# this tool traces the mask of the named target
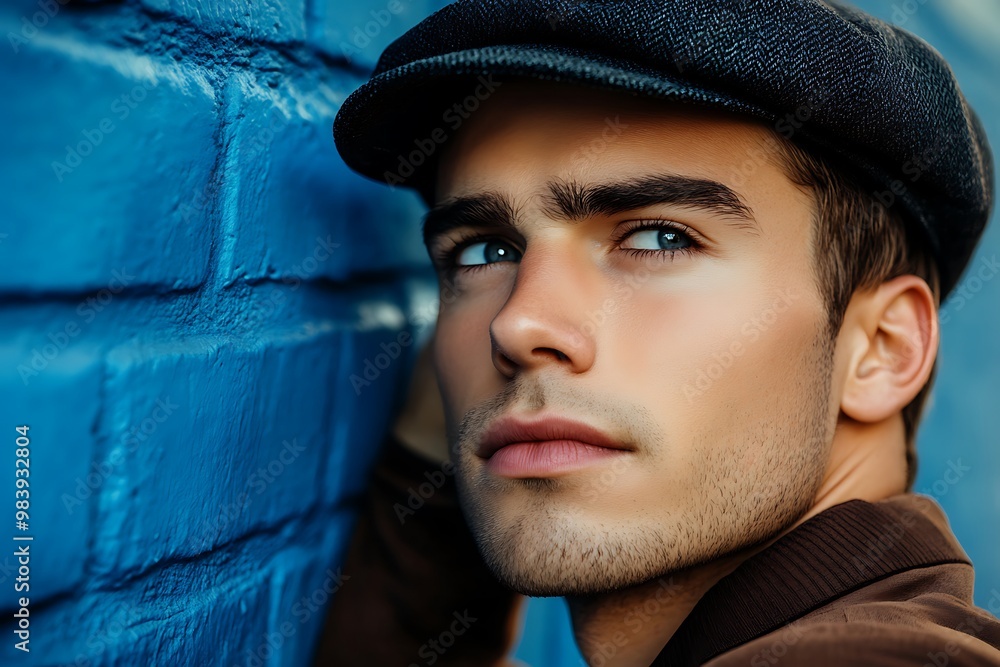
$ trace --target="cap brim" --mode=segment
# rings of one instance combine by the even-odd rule
[[[775,119],[770,113],[716,91],[695,87],[660,71],[644,71],[631,64],[619,64],[605,57],[576,50],[527,45],[482,48],[455,52],[419,60],[375,76],[347,97],[335,120],[333,131],[337,149],[349,167],[368,177],[391,186],[414,188],[430,203],[434,174],[433,164],[446,143],[506,79],[525,78],[582,85],[640,95],[647,98],[683,101],[748,115],[765,120]]]

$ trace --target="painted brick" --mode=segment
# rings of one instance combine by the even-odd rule
[[[435,277],[415,277],[398,287],[395,293],[359,294],[357,301],[358,320],[351,333],[344,335],[341,350],[341,371],[331,389],[334,393],[334,403],[341,415],[364,414],[371,417],[362,420],[341,418],[332,420],[330,436],[332,447],[324,486],[327,504],[340,505],[363,492],[370,471],[394,414],[401,405],[412,368],[421,345],[432,331],[437,315],[437,286]]]
[[[335,386],[335,403],[342,414],[366,414],[366,420],[340,418],[332,422],[332,440],[331,461],[327,468],[327,478],[324,486],[328,503],[339,503],[361,492],[365,487],[367,475],[375,459],[394,410],[401,400],[404,381],[417,351],[412,331],[402,326],[357,331],[345,337],[341,351],[343,371],[339,374]],[[389,303],[379,305],[392,312],[393,308]],[[401,322],[403,318],[402,312],[397,310]]]
[[[28,35],[20,35],[24,13],[36,11],[31,0],[17,0],[0,9],[0,29],[19,37],[0,49],[0,80],[17,98],[1,110],[7,126],[30,129],[9,134],[12,159],[0,164],[0,176],[16,194],[0,215],[0,299],[12,338],[0,341],[0,393],[18,397],[0,409],[6,424],[28,418],[47,453],[32,472],[52,490],[31,507],[36,533],[31,612],[37,633],[31,655],[41,664],[184,664],[275,665],[307,665],[321,631],[331,577],[345,550],[355,516],[347,500],[360,493],[416,350],[405,345],[367,392],[355,394],[344,370],[380,353],[414,323],[404,315],[412,277],[426,281],[427,260],[416,223],[423,211],[415,194],[386,189],[349,171],[334,150],[332,119],[347,93],[360,83],[356,72],[340,71],[305,43],[304,1],[220,3],[189,0],[74,1]],[[25,381],[19,369],[69,323],[80,333]],[[213,36],[235,48],[231,58],[205,57]],[[0,664],[17,661],[10,642],[0,645]],[[113,296],[93,314],[85,299]],[[68,146],[86,153],[78,164],[67,163]],[[294,631],[275,647],[287,621]]]
[[[269,572],[271,608],[269,616],[268,637],[262,637],[250,654],[242,653],[239,666],[252,664],[251,656],[264,657],[267,645],[276,646],[270,665],[274,667],[296,667],[309,664],[318,642],[328,606],[333,597],[342,587],[351,585],[351,574],[339,566],[354,525],[354,513],[342,511],[315,523],[318,536],[313,542],[298,538],[297,544],[283,551],[271,564]]]
[[[113,664],[127,664],[117,655],[119,662],[115,663],[116,655],[123,644],[131,646],[132,652],[137,653],[140,649],[136,642],[138,635],[130,626],[141,613],[142,603],[131,590],[119,595],[91,592],[81,598],[57,601],[43,612],[31,609],[33,628],[29,655],[15,648],[12,642],[0,642],[0,664],[9,665],[23,664],[91,667]],[[43,623],[45,627],[45,642],[40,641],[36,630]]]
[[[295,603],[321,589],[329,563],[338,563],[350,533],[351,511],[401,394],[415,345],[389,363],[358,393],[350,380],[405,332],[426,326],[404,311],[427,265],[415,223],[423,209],[414,196],[363,180],[339,161],[329,133],[333,114],[383,48],[445,1],[439,0],[239,0],[70,0],[12,0],[0,4],[0,80],[6,95],[0,116],[7,133],[0,173],[6,194],[0,214],[0,429],[25,421],[33,426],[32,479],[49,490],[31,499],[35,549],[31,597],[35,637],[30,658],[0,642],[0,664],[64,665],[205,664],[248,665],[290,615],[295,633],[263,659],[269,667],[307,664],[320,628],[318,612],[295,616]],[[987,604],[998,579],[995,532],[979,530],[987,498],[997,499],[991,455],[980,444],[994,441],[996,381],[982,341],[998,328],[994,282],[965,310],[951,302],[936,396],[919,446],[923,462],[917,488],[934,487],[952,457],[975,467],[941,498],[961,541],[977,564],[977,602]],[[976,40],[989,31],[961,30],[945,39],[950,26],[974,27],[957,3],[941,3],[906,18],[906,27],[926,29],[955,67],[971,102],[993,133],[998,97]],[[520,657],[528,664],[581,665],[562,606],[530,601]],[[312,446],[229,523],[219,524],[220,512],[296,431]],[[72,321],[82,333],[25,383],[16,368]],[[52,167],[108,117],[115,127],[60,183]],[[111,284],[115,271],[135,276],[126,295],[93,319],[76,306]],[[156,84],[124,119],[111,106],[144,82]],[[167,422],[147,422],[159,397],[186,398]],[[67,507],[64,497],[84,490],[96,464],[100,479],[93,496]],[[157,427],[132,451],[122,436],[145,422]],[[0,555],[0,587],[10,591],[12,558]],[[890,4],[858,0],[858,4],[891,20]],[[327,236],[339,246],[322,262],[315,253]],[[982,248],[987,257],[998,245],[988,231]],[[124,456],[104,478],[111,454]],[[0,631],[10,637],[11,616],[5,616]],[[0,597],[0,611],[14,602],[13,595]]]
[[[138,344],[119,347],[110,353],[105,430],[112,447],[107,457],[120,461],[119,473],[102,489],[95,570],[112,576],[123,570],[142,570],[163,559],[201,554],[255,530],[281,524],[287,517],[307,511],[320,494],[321,463],[327,457],[328,403],[318,400],[335,374],[339,336],[326,324],[247,341],[230,341],[215,337],[184,339],[162,345]]]
[[[241,665],[240,656],[255,640],[265,634],[270,603],[266,572],[252,564],[246,555],[226,554],[225,558],[216,555],[206,563],[169,568],[125,587],[92,590],[82,599],[60,602],[45,611],[44,640],[33,633],[32,656],[45,658],[24,664],[66,665],[93,667],[104,665]],[[12,648],[12,641],[0,644],[0,663],[21,664],[24,656]]]
[[[201,593],[192,591],[177,597],[177,614],[165,623],[154,616],[137,629],[141,651],[136,651],[135,647],[119,646],[120,654],[127,659],[120,664],[133,664],[139,656],[149,664],[180,665],[213,664],[218,665],[244,665],[243,656],[267,630],[266,609],[270,606],[265,577],[260,573],[234,577],[231,571],[225,583]],[[243,571],[253,573],[252,566]]]
[[[418,223],[423,207],[416,196],[403,190],[392,192],[350,171],[337,154],[332,141],[332,120],[342,95],[325,84],[283,81],[274,89],[248,72],[232,77],[227,93],[227,113],[231,129],[226,186],[234,194],[232,208],[226,210],[227,242],[220,257],[220,269],[228,284],[240,279],[254,282],[265,278],[311,280],[322,278],[341,281],[356,273],[397,270],[428,265],[428,260],[420,240]],[[383,225],[363,224],[371,220],[393,220],[399,224]],[[340,78],[339,86],[346,87],[351,79]],[[255,225],[240,224],[247,220],[257,221]]]
[[[0,161],[0,176],[6,191],[14,193],[0,223],[0,267],[0,293],[79,292],[106,287],[112,271],[124,269],[136,277],[130,287],[150,285],[168,289],[196,286],[205,279],[212,239],[210,214],[185,219],[180,208],[190,192],[207,192],[218,149],[214,137],[217,126],[213,92],[203,72],[161,62],[135,53],[88,45],[64,34],[42,31],[16,54],[10,49],[0,49],[0,84],[6,91],[17,91],[17,103],[4,105],[4,127],[21,129],[7,133],[5,152],[19,159]],[[46,81],[59,81],[60,85],[38,85]]]
[[[21,351],[20,340],[0,343],[0,364],[6,370],[0,377],[0,425],[0,445],[5,453],[5,507],[12,525],[14,520],[14,451],[18,425],[28,425],[30,461],[28,470],[29,530],[22,534],[34,537],[30,545],[31,559],[30,599],[37,603],[75,588],[83,577],[90,526],[88,514],[71,503],[68,510],[62,496],[87,498],[100,483],[100,475],[94,471],[92,458],[96,450],[94,427],[101,407],[99,400],[103,364],[98,350],[88,346],[70,347],[51,360],[47,368],[26,388],[12,368]],[[12,594],[0,597],[0,609],[12,608],[16,603],[13,582],[17,565],[11,555],[13,547],[0,554],[0,585]]]
[[[2,33],[5,37],[3,48],[16,52],[23,40],[30,40],[40,31],[48,31],[65,20],[64,8],[74,0],[8,0],[0,10],[5,16],[6,30]]]
[[[211,33],[223,32],[260,41],[279,43],[301,41],[305,39],[305,0],[232,0],[225,2],[205,2],[201,0],[142,0],[143,4],[155,11],[171,14],[196,24],[202,29]]]
[[[310,41],[323,51],[336,57],[344,58],[353,64],[371,69],[386,46],[432,12],[448,3],[441,0],[376,0],[372,2],[345,2],[341,0],[315,0],[310,31]]]

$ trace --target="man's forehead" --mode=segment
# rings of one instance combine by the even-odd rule
[[[644,132],[658,128],[668,132],[673,128],[698,127],[731,132],[740,131],[749,136],[762,134],[767,130],[762,121],[727,111],[669,99],[653,99],[623,92],[573,84],[528,80],[513,80],[505,83],[461,124],[453,138],[458,140],[471,135],[481,136],[498,130],[530,132],[534,123],[548,122],[569,129],[577,129],[591,123],[598,132],[609,133],[604,128],[611,124],[611,131],[621,129],[620,124],[627,123]],[[618,118],[619,127],[613,125]]]
[[[531,184],[531,191],[541,195],[555,179],[575,183],[588,188],[618,180],[671,171],[671,166],[683,165],[686,176],[726,180],[725,175],[736,176],[748,160],[752,161],[754,171],[780,168],[776,134],[760,121],[713,109],[704,109],[691,104],[637,97],[617,91],[533,80],[515,80],[504,83],[462,126],[442,152],[438,165],[437,199],[485,192],[497,189],[497,179],[516,173]]]

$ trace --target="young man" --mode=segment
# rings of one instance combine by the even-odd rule
[[[407,490],[423,483],[428,464],[400,450],[397,440],[433,456],[435,408],[419,388],[390,443],[345,566],[356,577],[333,604],[319,660],[337,664],[498,664],[509,642],[515,599],[506,592],[567,596],[578,646],[591,665],[1000,665],[1000,621],[971,603],[973,571],[937,504],[912,493],[915,431],[936,363],[938,306],[957,281],[986,223],[992,203],[992,163],[985,136],[939,56],[912,36],[850,9],[818,1],[688,2],[458,2],[433,15],[386,49],[371,80],[344,103],[334,127],[338,150],[360,173],[419,191],[431,207],[423,232],[442,287],[432,354],[455,478],[418,510],[407,506]],[[459,525],[452,490],[472,533]]]

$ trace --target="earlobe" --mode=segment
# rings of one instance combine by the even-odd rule
[[[886,282],[873,290],[854,294],[843,324],[853,329],[845,339],[852,346],[841,401],[841,409],[849,417],[858,421],[872,423],[884,420],[901,411],[919,392],[929,380],[938,348],[939,338],[936,301],[927,283],[917,276],[905,275]]]

